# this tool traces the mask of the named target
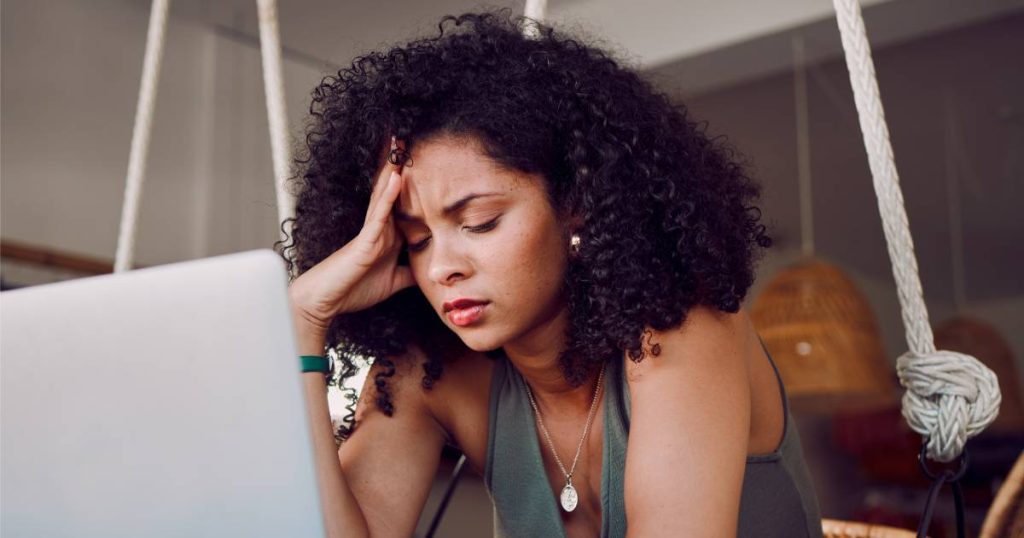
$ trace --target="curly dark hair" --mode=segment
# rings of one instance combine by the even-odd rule
[[[313,92],[301,174],[291,182],[298,200],[289,244],[277,243],[290,268],[301,274],[353,239],[362,228],[382,149],[393,133],[410,147],[435,135],[469,136],[479,141],[488,156],[507,168],[543,176],[552,207],[581,218],[582,251],[570,260],[564,281],[571,321],[566,345],[558,360],[567,382],[577,387],[603,362],[627,352],[632,361],[643,360],[645,329],[665,330],[682,324],[691,306],[706,305],[735,314],[754,280],[756,262],[771,243],[756,204],[761,188],[746,175],[734,151],[722,139],[706,135],[707,124],[690,119],[686,110],[603,50],[540,23],[533,37],[523,35],[530,20],[503,10],[442,17],[437,36],[417,39],[383,52],[371,52],[323,81]],[[375,376],[378,408],[390,416],[394,411],[386,381],[396,372],[392,357],[403,356],[412,343],[426,354],[421,385],[428,390],[441,376],[445,359],[467,348],[443,323],[415,285],[364,311],[339,315],[329,327],[327,345],[336,351],[343,368],[332,376],[337,384],[356,373],[356,357],[372,357],[385,368]],[[349,393],[349,414],[335,435],[340,443],[354,431],[354,395]],[[408,254],[403,252],[398,262],[408,265]]]

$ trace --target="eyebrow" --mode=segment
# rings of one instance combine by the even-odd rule
[[[493,196],[501,196],[501,193],[491,192],[487,193],[471,193],[452,203],[442,209],[442,214],[447,217],[465,207],[471,201],[478,198]],[[408,214],[401,211],[395,208],[395,216],[398,221],[422,223],[422,219]]]

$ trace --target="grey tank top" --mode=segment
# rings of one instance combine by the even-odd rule
[[[523,378],[506,357],[497,358],[491,383],[489,414],[489,432],[484,481],[494,506],[494,537],[566,537],[556,498],[545,475],[533,412],[527,396]],[[747,457],[741,496],[737,536],[771,538],[822,537],[821,520],[815,490],[804,460],[798,432],[791,416],[781,376],[769,355],[782,395],[785,416],[783,439],[775,452]],[[622,360],[611,360],[605,378],[604,435],[601,486],[601,538],[625,537],[627,525],[624,503],[623,479],[630,418],[630,403],[628,386],[622,374]]]

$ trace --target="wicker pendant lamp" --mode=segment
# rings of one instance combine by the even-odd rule
[[[751,309],[752,320],[780,371],[789,397],[796,410],[826,412],[839,410],[866,409],[896,404],[895,384],[882,344],[878,325],[868,303],[853,281],[834,265],[813,257],[806,257],[778,273],[760,294]]]
[[[753,302],[750,317],[777,365],[794,408],[803,411],[830,412],[838,410],[878,408],[896,403],[896,385],[882,344],[878,325],[867,301],[851,279],[837,267],[814,256],[810,188],[810,159],[806,78],[802,36],[797,35],[793,42],[795,73],[795,98],[797,126],[797,150],[801,208],[801,228],[803,239],[803,257],[774,277]]]

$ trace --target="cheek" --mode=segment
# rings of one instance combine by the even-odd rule
[[[489,256],[488,263],[494,277],[504,282],[505,289],[499,291],[515,303],[528,303],[539,305],[550,301],[560,288],[564,274],[566,260],[564,251],[560,248],[559,231],[545,228],[539,229],[513,231],[505,242],[503,248],[497,249]]]

